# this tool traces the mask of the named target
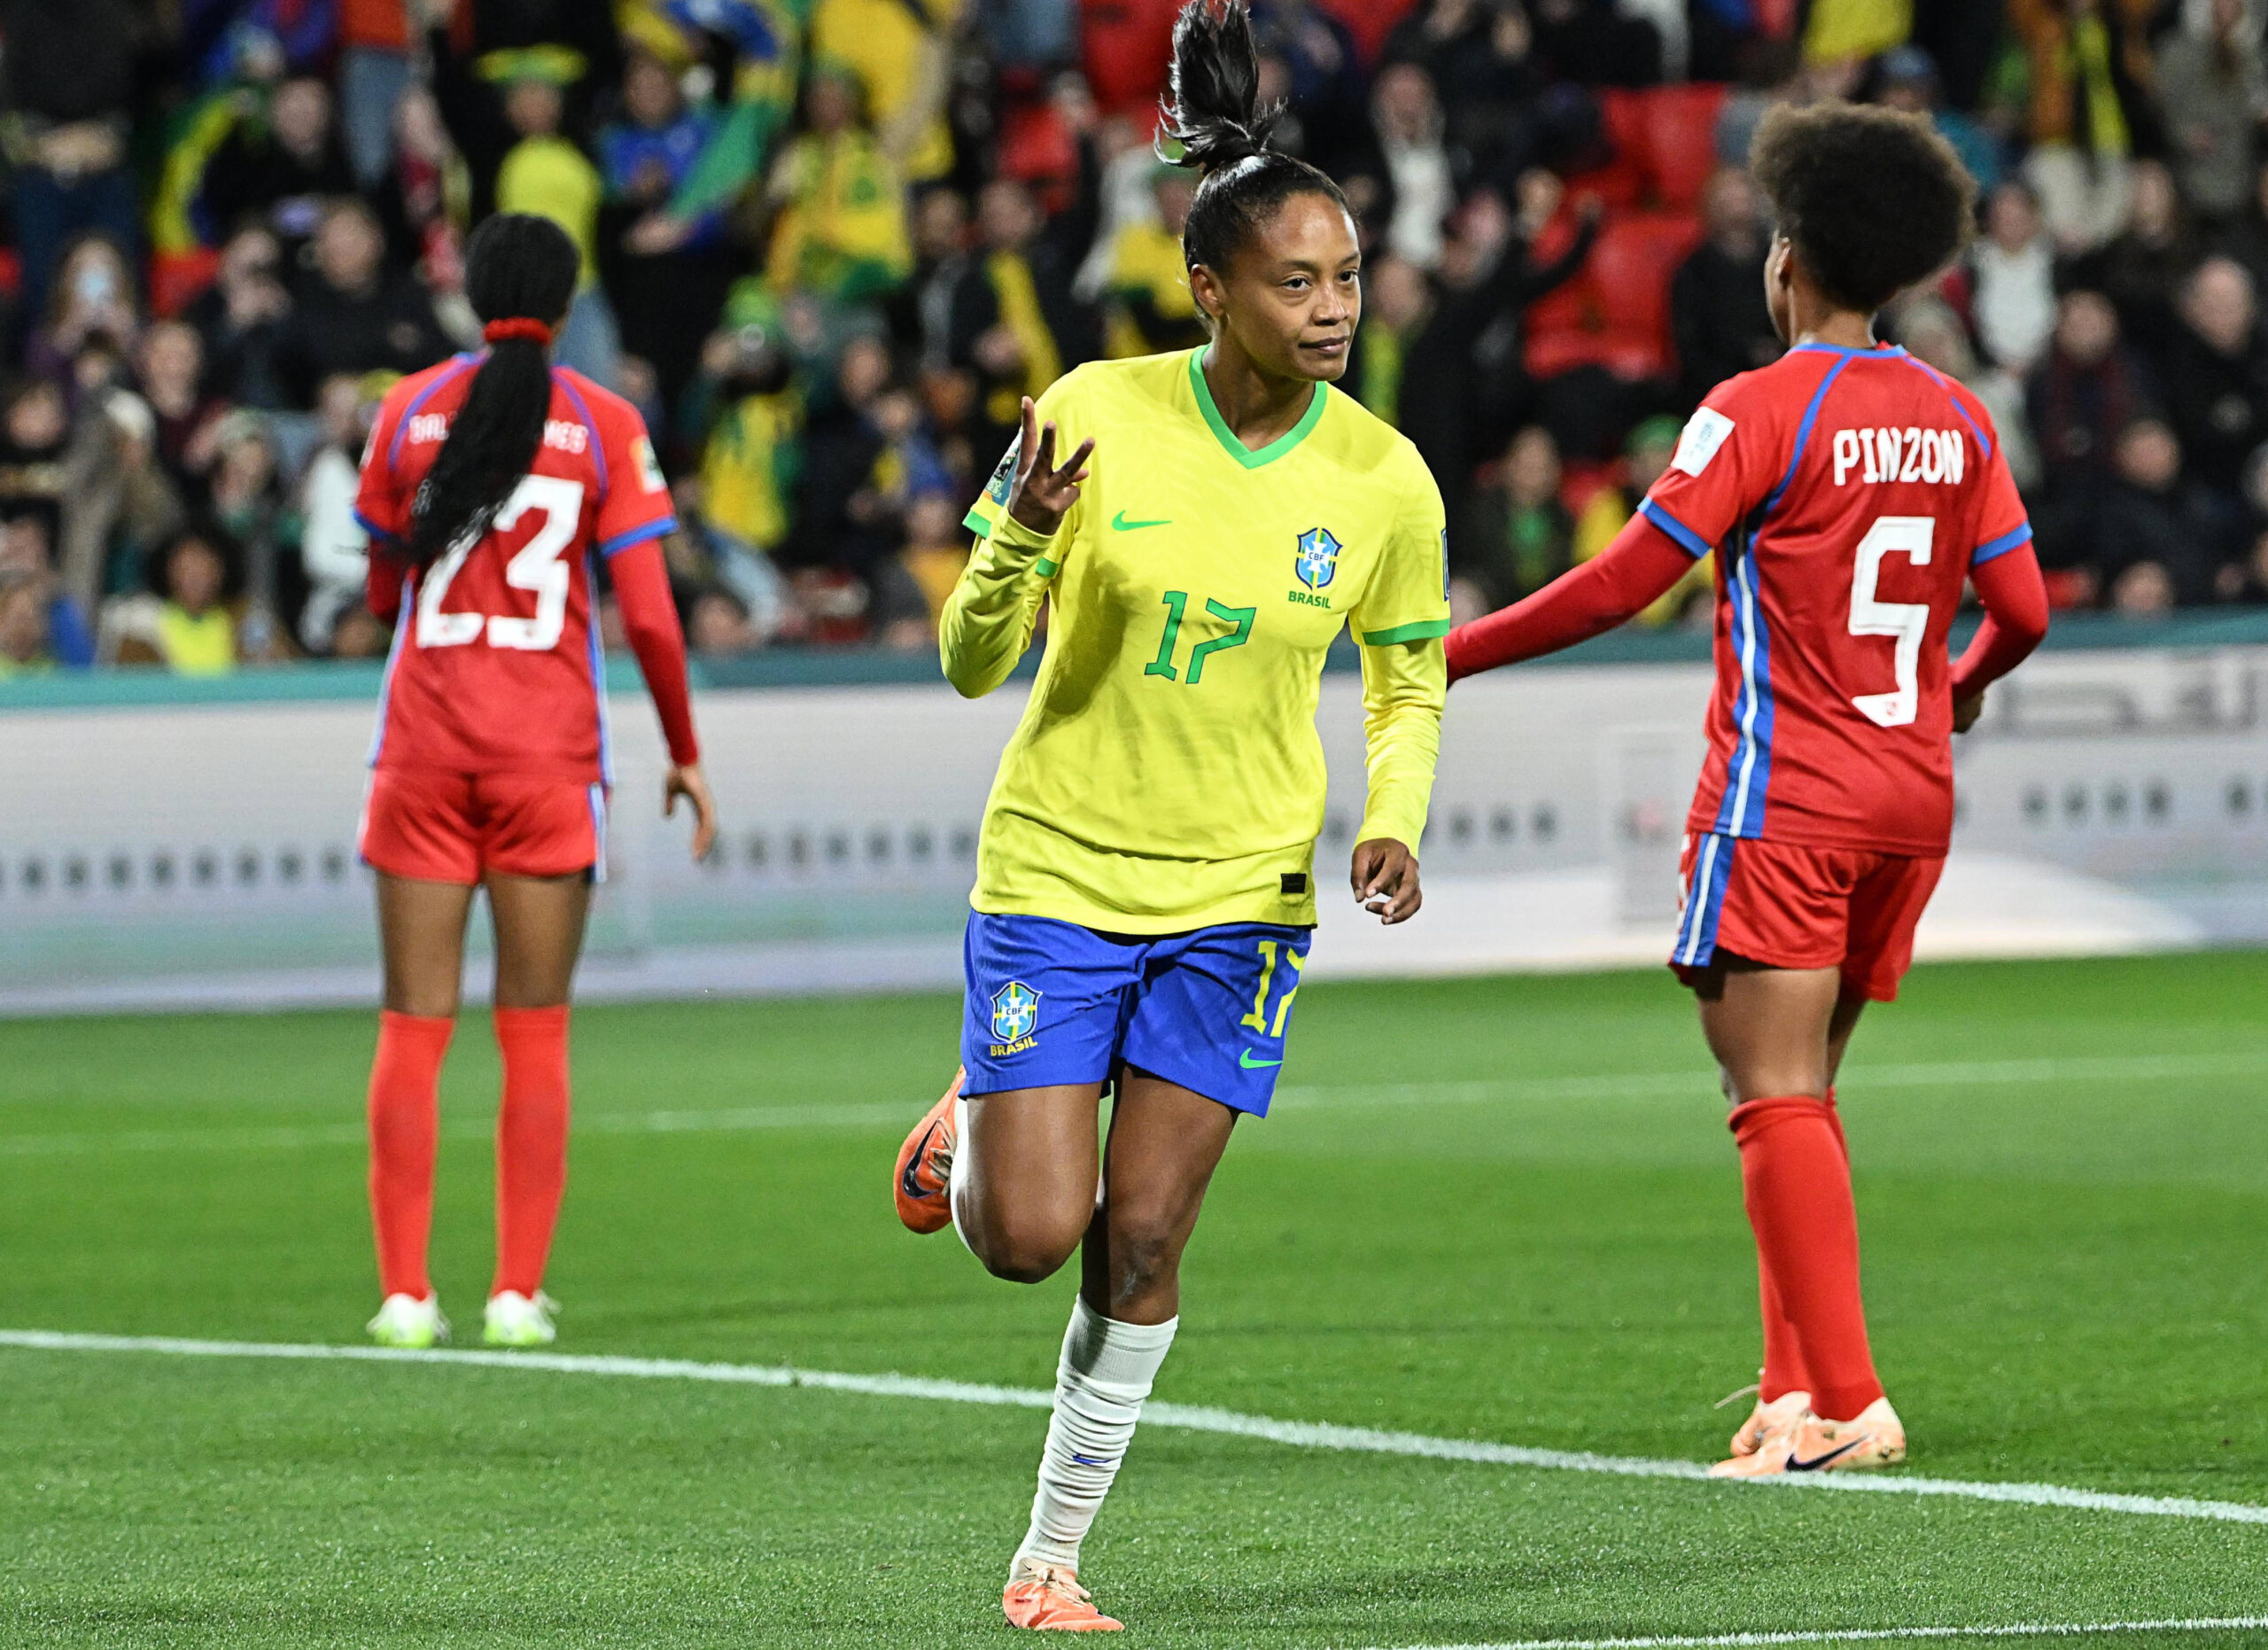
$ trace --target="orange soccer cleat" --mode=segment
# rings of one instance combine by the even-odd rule
[[[903,1224],[916,1234],[929,1234],[951,1225],[950,1178],[959,1131],[959,1105],[967,1074],[959,1069],[945,1093],[907,1136],[897,1156],[893,1190],[897,1212]]]
[[[1759,1398],[1749,1417],[1733,1436],[1730,1444],[1731,1453],[1737,1458],[1756,1454],[1768,1438],[1798,1426],[1810,1412],[1810,1393],[1793,1389],[1767,1404]]]
[[[1003,1609],[1010,1626],[1020,1629],[1075,1632],[1103,1632],[1124,1631],[1122,1623],[1101,1614],[1091,1602],[1091,1594],[1077,1584],[1076,1572],[1034,1558],[1021,1561],[1003,1593]]]
[[[1856,1417],[1847,1421],[1826,1420],[1806,1412],[1797,1423],[1766,1436],[1754,1453],[1734,1456],[1711,1468],[1712,1477],[1755,1477],[1817,1472],[1866,1470],[1896,1465],[1906,1459],[1907,1445],[1902,1423],[1885,1397],[1874,1401]]]

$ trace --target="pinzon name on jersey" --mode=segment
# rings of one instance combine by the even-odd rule
[[[591,434],[585,425],[572,421],[547,419],[543,438],[544,447],[579,455],[587,451]],[[439,413],[417,414],[409,419],[406,440],[413,446],[445,441],[450,424],[450,415]]]
[[[1857,479],[1866,483],[1907,482],[1957,485],[1963,479],[1965,444],[1961,432],[1953,429],[1930,429],[1911,426],[1837,430],[1833,436],[1832,448],[1835,485],[1845,486],[1855,469],[1863,471]]]

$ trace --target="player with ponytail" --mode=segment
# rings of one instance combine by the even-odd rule
[[[369,605],[397,627],[380,693],[359,852],[376,872],[385,997],[369,1094],[371,1197],[383,1302],[369,1331],[384,1345],[428,1346],[448,1332],[427,1271],[439,1072],[459,1005],[465,930],[475,888],[485,888],[495,936],[494,1028],[505,1073],[497,1136],[497,1260],[485,1313],[485,1339],[523,1347],[552,1341],[554,1304],[540,1287],[563,1187],[568,1109],[568,1002],[593,883],[604,877],[606,809],[613,776],[596,610],[596,564],[602,559],[669,746],[663,810],[691,803],[696,859],[713,841],[714,814],[692,726],[683,643],[661,549],[676,522],[641,416],[626,401],[549,359],[549,346],[578,281],[578,252],[565,232],[543,217],[502,214],[482,223],[468,245],[467,290],[487,346],[403,380],[384,400],[364,457],[356,513],[370,537]]]
[[[1389,924],[1419,909],[1418,863],[1446,689],[1442,503],[1413,447],[1330,384],[1344,373],[1361,308],[1360,248],[1340,191],[1314,167],[1270,150],[1250,24],[1240,0],[1190,0],[1179,17],[1161,154],[1202,175],[1184,227],[1184,264],[1211,341],[1200,349],[1083,366],[1023,406],[1021,434],[967,519],[980,541],[940,620],[944,673],[971,697],[1000,686],[1027,647],[1043,599],[1052,605],[1045,657],[987,806],[967,938],[962,1072],[904,1142],[893,1178],[899,1217],[917,1233],[951,1226],[996,1276],[1036,1284],[1083,1258],[1030,1522],[1012,1561],[1002,1605],[1013,1626],[1049,1631],[1116,1631],[1079,1583],[1080,1546],[1117,1472],[1179,1321],[1179,1261],[1237,1120],[1267,1113],[1316,920],[1315,846],[1324,820],[1325,767],[1315,723],[1324,657],[1348,627],[1362,648],[1370,798],[1349,868],[1353,898]]]

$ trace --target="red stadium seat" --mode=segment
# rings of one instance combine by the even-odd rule
[[[1677,268],[1701,241],[1705,230],[1698,219],[1682,213],[1632,214],[1611,219],[1603,228],[1586,267],[1586,276],[1598,294],[1602,316],[1608,326],[1658,338],[1666,350],[1669,343],[1668,287]]]
[[[148,271],[151,309],[159,317],[176,317],[211,285],[220,268],[221,255],[216,249],[198,248],[186,252],[153,253]]]
[[[1178,11],[1178,0],[1081,0],[1082,63],[1092,94],[1105,113],[1143,114],[1153,106],[1165,88],[1173,24]]]
[[[19,255],[12,249],[0,249],[0,290],[11,297],[19,295],[21,286],[21,269]]]
[[[1594,194],[1611,207],[1635,206],[1643,198],[1648,187],[1649,129],[1643,92],[1611,88],[1597,92],[1602,117],[1602,136],[1612,157],[1599,167],[1571,175],[1566,181],[1570,194]]]
[[[1697,205],[1707,179],[1716,167],[1715,128],[1728,89],[1710,82],[1656,87],[1642,94],[1649,171],[1657,203],[1665,207],[1686,209]]]
[[[1402,17],[1414,9],[1418,0],[1320,0],[1321,8],[1333,14],[1351,30],[1366,61],[1374,64],[1387,35]]]
[[[1078,154],[1076,137],[1052,103],[1041,101],[1012,105],[1002,111],[997,160],[1000,175],[1033,183],[1052,183],[1077,177]]]

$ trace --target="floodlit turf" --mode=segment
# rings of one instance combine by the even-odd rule
[[[1029,1502],[1040,1413],[835,1393],[474,1368],[248,1361],[0,1349],[0,1644],[928,1646],[1002,1643],[996,1591]],[[1710,1405],[1754,1374],[1753,1273],[1732,1150],[1687,1003],[1666,976],[1306,988],[1277,1118],[1239,1128],[1192,1249],[1183,1330],[1159,1397],[1269,1415],[1633,1456],[1712,1459],[1739,1412]],[[1862,1030],[1842,1097],[1856,1163],[1877,1358],[1927,1475],[2267,1504],[2268,955],[1925,969]],[[1273,1443],[1152,1428],[1142,1435],[1087,1551],[1086,1576],[1145,1646],[1343,1647],[1767,1630],[2268,1615],[2268,1527],[1896,1496],[1829,1495],[1296,1450]],[[1069,1304],[1069,1278],[1024,1289],[988,1280],[949,1234],[918,1241],[896,1225],[885,1186],[897,1138],[950,1074],[956,1003],[928,998],[586,1009],[577,1016],[579,1138],[550,1288],[565,1304],[560,1349],[1045,1385]],[[356,1132],[371,1019],[307,1015],[0,1023],[0,1327],[351,1343],[375,1304]],[[475,1331],[491,1252],[486,1148],[496,1063],[484,1018],[467,1017],[447,1078],[435,1269],[446,1309]],[[2109,1638],[2213,1650],[2268,1639],[2243,1631]]]

